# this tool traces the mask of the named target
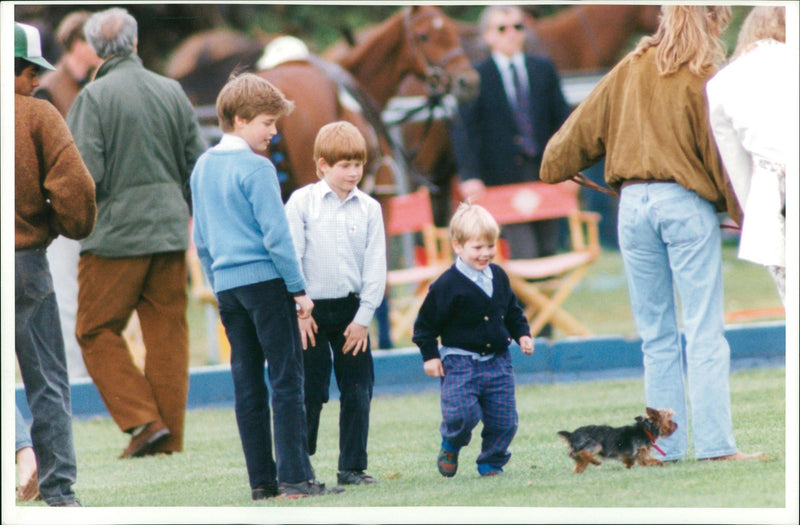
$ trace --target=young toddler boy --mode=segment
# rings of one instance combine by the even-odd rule
[[[517,340],[524,354],[533,354],[534,346],[528,323],[511,288],[507,274],[498,266],[491,263],[496,254],[499,226],[489,212],[481,206],[462,203],[451,220],[450,231],[452,246],[457,257],[455,263],[432,283],[415,322],[412,341],[420,348],[426,375],[441,378],[442,442],[437,461],[439,472],[446,477],[453,477],[457,471],[459,450],[470,442],[472,431],[479,421],[483,422],[481,452],[476,461],[480,476],[492,476],[501,474],[511,455],[507,449],[518,428],[511,357],[508,348],[513,339]],[[436,339],[441,337],[441,349]]]
[[[292,193],[285,207],[301,270],[307,284],[307,290],[315,305],[313,315],[300,315],[299,323],[304,351],[305,381],[305,401],[310,454],[315,454],[322,405],[328,401],[331,367],[340,391],[338,485],[372,484],[377,480],[366,473],[369,416],[374,380],[373,362],[367,329],[384,294],[386,279],[386,245],[381,208],[378,202],[358,189],[367,157],[366,141],[354,125],[341,121],[323,125],[316,137],[313,156],[319,182],[301,188]]]
[[[190,177],[194,217],[194,242],[205,273],[217,297],[221,319],[231,346],[231,367],[235,390],[235,411],[253,499],[257,500],[279,495],[294,497],[323,494],[342,489],[328,489],[315,479],[308,452],[306,422],[303,398],[303,355],[296,316],[307,317],[315,305],[305,291],[305,282],[299,269],[283,206],[275,167],[265,156],[271,139],[277,133],[276,120],[294,110],[294,104],[269,82],[253,74],[241,74],[230,79],[220,92],[216,105],[223,136],[219,143],[199,158]],[[265,358],[272,395],[274,437],[271,430],[268,391],[264,377]],[[274,439],[275,459],[271,453]]]

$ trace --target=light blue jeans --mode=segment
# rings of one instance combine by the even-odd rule
[[[77,471],[72,429],[71,397],[64,346],[55,294],[44,247],[15,251],[15,337],[16,353],[28,403],[32,417],[30,432],[36,457],[40,492],[47,505],[63,505],[76,501],[72,486],[76,480]]]
[[[15,409],[16,413],[15,418],[15,452],[27,447],[32,447],[32,442],[28,428],[18,407],[15,404]]]
[[[695,458],[700,459],[733,454],[737,449],[733,435],[729,384],[730,348],[725,338],[720,229],[713,204],[675,183],[641,183],[625,186],[619,202],[618,229],[620,248],[624,263],[633,313],[642,344],[644,364],[644,385],[647,405],[654,408],[673,408],[678,429],[672,436],[658,441],[666,453],[665,461],[686,457],[688,446],[688,417],[686,389],[691,413]],[[687,346],[683,354],[678,315],[678,296]]]

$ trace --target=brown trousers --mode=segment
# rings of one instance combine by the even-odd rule
[[[79,288],[76,333],[87,369],[115,423],[124,431],[161,418],[170,430],[171,436],[157,444],[155,451],[181,451],[183,447],[183,430],[189,380],[188,375],[189,353],[187,316],[187,269],[184,251],[124,258],[105,258],[87,253],[81,254],[78,271]],[[122,334],[134,310],[138,314],[145,350],[144,374],[138,369]]]

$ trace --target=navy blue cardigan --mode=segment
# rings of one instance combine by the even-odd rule
[[[420,349],[424,361],[440,357],[437,340],[440,336],[442,346],[456,347],[483,355],[503,353],[514,339],[518,341],[521,336],[530,335],[530,327],[510,286],[509,280],[504,270],[495,264],[491,264],[493,279],[493,294],[490,299],[478,285],[463,274],[453,265],[432,283],[415,322],[412,340]]]

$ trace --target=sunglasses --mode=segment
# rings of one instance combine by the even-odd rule
[[[500,33],[504,33],[507,29],[513,28],[517,31],[523,31],[524,27],[525,26],[521,23],[517,23],[510,26],[503,25],[499,25],[496,30]]]

